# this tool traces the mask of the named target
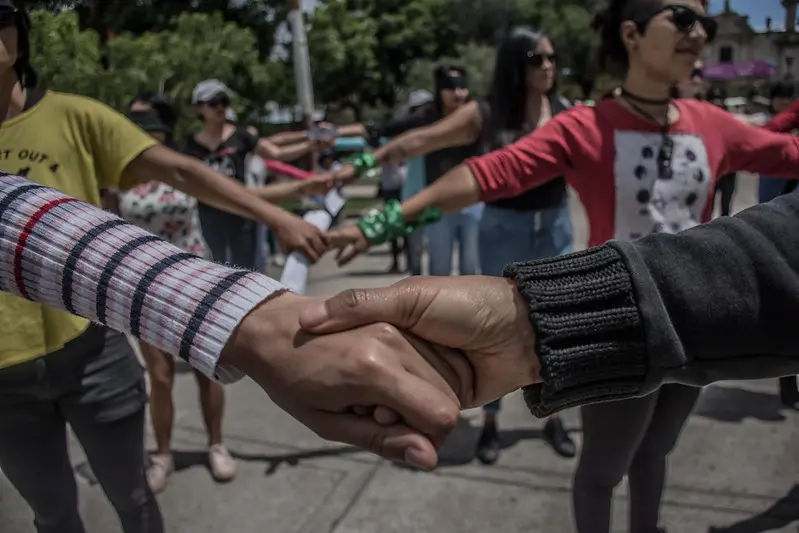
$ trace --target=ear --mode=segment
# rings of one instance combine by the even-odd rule
[[[620,37],[627,50],[636,50],[641,34],[636,23],[628,20],[623,22],[620,27]]]

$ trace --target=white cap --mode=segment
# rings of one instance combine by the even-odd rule
[[[231,97],[231,90],[222,82],[216,79],[208,79],[198,83],[193,90],[192,99],[192,103],[195,104],[202,102],[206,102],[221,94]]]
[[[411,92],[409,99],[408,105],[413,108],[421,106],[429,103],[434,100],[433,95],[429,91],[421,89]]]
[[[228,107],[225,114],[225,117],[227,121],[234,124],[238,122],[238,119],[237,114],[233,108],[232,107]]]

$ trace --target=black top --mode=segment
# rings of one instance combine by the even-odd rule
[[[189,137],[185,142],[182,150],[185,154],[202,160],[210,167],[240,182],[245,183],[246,172],[245,163],[247,156],[254,151],[259,140],[257,136],[252,135],[243,128],[237,128],[235,132],[215,150],[210,150],[205,146],[198,142],[194,136]]]
[[[244,184],[246,180],[246,157],[254,151],[260,138],[251,134],[242,128],[237,128],[235,132],[215,150],[210,150],[196,140],[194,136],[189,137],[185,142],[181,152],[185,154],[200,159],[208,166]],[[202,203],[199,204],[201,211],[214,211],[218,214],[243,221],[242,217],[228,213]]]
[[[489,203],[491,206],[518,211],[532,211],[562,206],[568,199],[568,192],[565,178],[559,177],[540,186],[530,190],[516,197],[506,198]],[[514,143],[531,131],[530,129],[517,131],[504,131],[496,134],[489,131],[490,119],[490,107],[487,102],[481,102],[480,109],[483,127],[482,136],[486,153],[497,150]],[[553,94],[549,98],[551,111],[554,116],[567,109],[567,103],[558,96]]]
[[[440,111],[432,103],[399,118],[391,119],[380,125],[370,130],[370,141],[377,142],[382,137],[391,138],[402,134],[410,130],[430,125],[444,118]],[[481,154],[481,142],[477,142],[467,145],[447,148],[424,155],[426,183],[430,184],[469,158]]]
[[[515,279],[520,293],[527,302],[536,336],[536,347],[544,384],[525,388],[525,398],[536,416],[543,416],[575,405],[644,396],[667,382],[701,386],[723,380],[769,378],[799,374],[799,329],[793,325],[799,310],[799,249],[794,232],[799,222],[799,194],[793,193],[747,210],[734,217],[724,217],[675,235],[652,235],[633,242],[611,241],[603,246],[555,258],[508,266],[506,275]]]

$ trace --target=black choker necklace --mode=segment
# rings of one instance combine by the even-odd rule
[[[636,101],[643,104],[648,105],[656,106],[661,105],[666,105],[670,103],[672,99],[668,97],[664,99],[651,99],[640,96],[630,92],[625,88],[623,86],[621,89],[621,95],[632,101]]]

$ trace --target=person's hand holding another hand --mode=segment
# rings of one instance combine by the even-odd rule
[[[336,260],[338,265],[342,266],[347,264],[370,248],[369,242],[361,229],[358,226],[353,225],[333,229],[327,232],[326,237],[328,241],[330,249],[337,249]]]
[[[424,340],[453,350],[422,350],[435,368],[454,371],[458,376],[457,380],[448,379],[457,392],[462,408],[481,406],[512,391],[539,381],[539,364],[534,352],[534,334],[526,304],[517,291],[514,282],[509,279],[483,276],[460,276],[456,277],[411,277],[386,288],[349,290],[305,310],[300,316],[300,323],[305,331],[318,334],[335,332],[377,322],[386,322],[408,331]]]
[[[281,250],[290,253],[296,251],[305,255],[312,264],[318,261],[321,256],[326,252],[329,246],[326,235],[318,228],[312,224],[291,213],[286,212],[282,222],[274,228]]]
[[[301,331],[298,318],[301,311],[320,301],[285,293],[264,302],[245,318],[229,341],[220,359],[220,364],[233,366],[254,379],[280,407],[323,438],[353,445],[393,460],[405,461],[419,468],[430,469],[436,466],[437,450],[457,423],[460,409],[456,395],[439,372],[417,353],[412,344],[395,328],[386,324],[376,324],[318,337]],[[413,344],[424,351],[424,344],[414,339]]]

